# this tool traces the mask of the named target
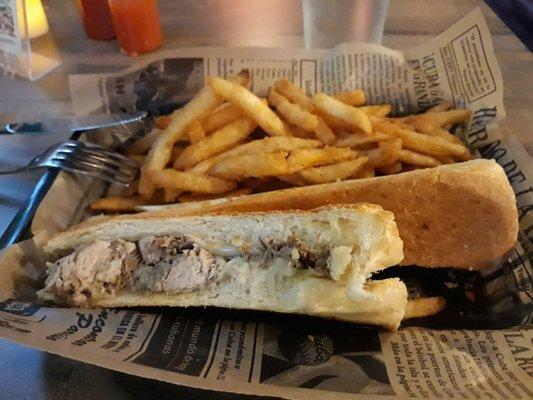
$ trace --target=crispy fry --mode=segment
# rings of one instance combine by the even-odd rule
[[[452,164],[456,162],[457,161],[453,158],[449,156],[432,156],[436,159],[442,164]]]
[[[280,94],[274,89],[270,87],[268,98],[268,103],[278,111],[289,123],[308,131],[314,131],[317,129],[319,122],[317,117],[298,105],[291,102]]]
[[[282,181],[294,186],[303,186],[307,185],[307,183],[299,173],[300,172],[295,172],[295,173],[277,176],[278,179]]]
[[[373,115],[377,117],[386,117],[391,111],[391,105],[389,104],[383,104],[382,105],[378,105],[362,106],[357,108],[361,111],[362,111],[368,115]]]
[[[134,196],[130,197],[112,197],[102,198],[95,201],[89,207],[94,211],[117,212],[134,211],[136,206],[146,204],[146,201],[142,197],[138,196]]]
[[[375,168],[381,167],[392,164],[397,161],[401,151],[402,147],[402,141],[398,139],[394,139],[383,142],[379,142],[379,148],[366,151],[366,155],[368,158],[368,164]]]
[[[184,134],[187,126],[193,121],[222,102],[219,96],[217,96],[209,86],[202,88],[195,98],[185,105],[180,113],[173,119],[171,123],[160,135],[150,150],[147,160],[141,169],[140,194],[145,197],[150,197],[153,193],[155,189],[155,185],[150,180],[152,172],[162,170],[170,160],[173,146]]]
[[[342,161],[350,160],[357,157],[357,152],[353,150],[346,148],[325,147],[321,149],[301,149],[293,150],[287,160],[288,162],[288,174],[307,168],[312,167],[331,164]]]
[[[178,197],[183,191],[181,190],[169,187],[165,187],[163,190],[163,201],[166,203],[175,203]]]
[[[318,124],[315,130],[316,137],[321,140],[326,144],[328,145],[332,145],[336,140],[336,138],[334,134],[325,121],[322,117],[317,117],[318,123]]]
[[[313,139],[317,138],[315,133],[311,131],[307,131],[303,129],[288,122],[279,112],[280,111],[275,110],[276,115],[280,118],[284,124],[286,124],[291,132],[292,136],[300,138],[309,139]]]
[[[196,193],[180,195],[178,199],[180,203],[184,203],[188,202],[209,200],[223,198],[230,198],[249,194],[252,192],[252,188],[244,187],[246,188],[238,188],[228,192],[217,194],[200,194]]]
[[[355,178],[362,179],[370,178],[375,177],[375,172],[374,168],[366,164],[356,176],[354,176]]]
[[[464,151],[462,155],[457,155],[456,157],[463,161],[466,161],[472,159],[472,156],[467,146],[457,137],[453,135],[444,129],[437,127],[419,120],[413,123],[414,127],[420,132],[428,135],[438,137],[447,141],[455,144],[462,147]]]
[[[182,153],[185,148],[186,147],[180,146],[174,146],[172,150],[171,158],[169,162],[169,164],[173,164],[177,157]]]
[[[468,152],[464,145],[461,145],[449,142],[439,137],[429,136],[412,131],[400,128],[396,125],[387,121],[380,121],[375,123],[374,128],[394,135],[401,139],[404,147],[428,155],[436,155],[465,157]]]
[[[207,83],[217,94],[223,97],[228,101],[240,107],[244,113],[257,122],[257,124],[271,136],[291,136],[291,133],[287,125],[282,122],[277,115],[254,94],[245,88],[237,84],[220,78],[212,77],[205,78]]]
[[[157,138],[161,135],[162,131],[156,128],[151,131],[142,138],[136,141],[129,146],[125,151],[125,155],[131,155],[136,154],[140,155],[144,154],[149,151],[150,148]]]
[[[439,137],[428,136],[411,131],[399,129],[397,132],[397,136],[402,139],[405,147],[418,152],[430,155],[440,155],[445,156],[449,155],[463,159],[470,159],[471,157],[467,148],[463,145],[451,143]]]
[[[429,297],[423,298],[409,299],[406,306],[404,315],[403,319],[415,318],[419,317],[423,317],[436,314],[444,309],[446,305],[446,301],[441,297]]]
[[[382,166],[378,168],[379,172],[383,174],[384,175],[390,175],[399,173],[402,169],[402,164],[399,162],[394,162],[394,163]]]
[[[201,123],[204,131],[208,134],[219,129],[243,116],[243,112],[237,105],[230,103],[225,103],[211,113],[204,117]]]
[[[282,79],[275,82],[274,85],[276,91],[292,102],[298,105],[308,111],[313,113],[314,109],[310,101],[310,100],[302,90],[297,86],[292,83],[286,79]]]
[[[419,132],[427,135],[440,137],[452,143],[464,145],[462,141],[457,137],[453,135],[447,131],[439,127],[433,125],[426,120],[422,118],[415,118],[409,117],[404,120],[412,126],[415,130]]]
[[[172,120],[170,116],[166,115],[162,115],[164,116],[159,116],[154,119],[154,121],[155,127],[161,130],[163,130],[168,127]]]
[[[321,117],[332,130],[337,134],[342,131],[346,132],[351,135],[356,129],[360,133],[364,133],[361,129],[356,128],[351,124],[349,124],[343,121],[321,112],[317,109],[316,114]]]
[[[316,139],[316,136],[317,137],[315,133],[310,131],[307,131],[301,128],[291,124],[286,121],[284,121],[289,127],[293,136],[298,138],[309,139]],[[285,119],[281,118],[279,118],[283,120]]]
[[[406,164],[414,165],[422,167],[436,167],[442,164],[436,159],[432,157],[409,150],[405,149],[402,149],[398,158],[399,161]]]
[[[167,165],[170,160],[173,146],[178,140],[184,136],[184,132],[187,126],[193,121],[224,102],[221,97],[214,93],[210,86],[204,86],[194,98],[182,108],[171,115],[172,121],[169,125],[159,136],[151,147],[146,161],[141,170],[141,176],[139,190],[140,194],[146,198],[151,196],[155,190],[155,187],[150,180],[151,172],[161,170]],[[235,82],[236,86],[249,80],[249,76],[248,71],[244,71],[232,78]]]
[[[210,174],[226,179],[238,179],[248,177],[259,177],[277,175],[281,175],[289,173],[289,164],[286,158],[289,152],[283,151],[277,151],[279,152],[262,153],[242,155],[224,159],[219,162],[210,169]]]
[[[202,193],[221,193],[229,191],[236,187],[236,183],[231,181],[225,180],[204,175],[178,171],[171,169],[163,169],[165,170],[151,171],[151,179],[157,187],[165,188],[170,188],[184,191],[188,191]]]
[[[447,111],[453,107],[453,102],[448,100],[445,100],[440,103],[439,104],[432,107],[427,110],[426,113],[433,113]]]
[[[197,143],[201,141],[206,137],[206,133],[203,128],[201,124],[196,120],[197,121],[194,121],[188,126],[186,130],[186,134],[188,137],[191,144],[193,144]]]
[[[339,93],[333,96],[337,100],[347,105],[352,106],[360,106],[364,104],[366,100],[365,99],[365,95],[363,91],[358,89],[353,91],[343,92]]]
[[[334,98],[323,93],[318,93],[311,99],[312,103],[320,112],[342,121],[362,130],[369,135],[372,131],[372,127],[369,119],[365,113],[354,107],[345,104]]]
[[[250,73],[244,72],[227,80],[213,77],[207,78],[205,87],[186,106],[169,116],[156,117],[154,130],[128,148],[125,154],[142,163],[138,192],[134,187],[127,191],[128,199],[121,203],[107,200],[96,206],[128,210],[132,210],[136,203],[149,204],[197,201],[229,197],[245,193],[255,193],[289,187],[332,182],[347,179],[362,179],[378,175],[398,173],[420,168],[428,168],[472,158],[468,147],[445,128],[466,121],[472,116],[469,110],[453,110],[451,102],[445,101],[421,114],[402,117],[389,117],[391,104],[365,105],[365,92],[358,90],[331,95],[319,93],[309,98],[303,90],[286,79],[279,80],[269,89],[268,101],[257,96],[245,88],[250,79]],[[126,192],[116,192],[123,197]],[[257,124],[262,128],[254,131]]]
[[[353,160],[346,161],[331,165],[319,167],[314,167],[301,170],[298,173],[304,180],[312,184],[317,184],[333,182],[346,179],[357,174],[368,161],[367,157],[360,157]]]
[[[335,144],[336,147],[360,147],[368,144],[381,142],[389,140],[394,138],[393,136],[381,133],[382,132],[376,132],[370,135],[362,134],[354,134],[342,139],[339,139]]]
[[[290,151],[301,148],[316,148],[322,145],[321,141],[290,137],[267,137],[263,139],[252,141],[210,158],[198,164],[190,170],[191,172],[200,173],[207,173],[212,166],[225,159],[242,155],[249,155],[261,153],[270,153],[280,151]]]
[[[210,157],[223,152],[229,149],[236,144],[244,140],[255,129],[257,125],[252,119],[243,116],[237,120],[216,131],[212,134],[196,144],[192,144],[184,149],[184,150],[177,158],[173,165],[174,169],[185,169],[190,168],[202,161]]]
[[[425,113],[410,117],[410,120],[422,119],[427,122],[431,124],[436,126],[441,127],[448,124],[463,123],[467,122],[472,114],[470,110],[458,109],[460,110],[452,110],[440,112]]]

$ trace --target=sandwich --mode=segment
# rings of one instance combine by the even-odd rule
[[[55,262],[49,264],[45,287],[37,293],[40,299],[64,305],[105,307],[168,306],[182,307],[209,306],[304,314],[384,327],[395,331],[404,319],[429,316],[443,310],[445,303],[441,297],[409,299],[407,288],[398,278],[376,279],[375,273],[393,265],[484,269],[505,257],[515,244],[518,230],[518,217],[514,193],[502,168],[491,160],[476,160],[462,163],[412,171],[396,175],[294,188],[224,199],[165,206],[144,206],[144,212],[132,215],[94,217],[52,238],[46,249]]]
[[[515,195],[502,167],[492,160],[479,159],[466,162],[416,170],[398,174],[294,188],[223,199],[172,205],[139,207],[147,214],[170,212],[174,215],[193,215],[215,212],[242,212],[296,209],[305,210],[329,204],[347,204],[363,202],[376,204],[393,213],[404,245],[404,258],[400,264],[427,267],[451,267],[477,270],[493,266],[508,254],[514,248],[518,232],[518,217]]]
[[[303,314],[382,326],[395,331],[404,318],[438,312],[442,306],[441,302],[422,311],[409,303],[407,287],[397,278],[371,280],[374,273],[400,263],[403,258],[402,243],[392,213],[376,205],[358,204],[347,206],[330,206],[307,211],[277,211],[209,214],[197,216],[178,216],[169,212],[126,215],[83,223],[53,237],[47,245],[46,250],[54,262],[49,263],[45,287],[37,293],[40,299],[62,305],[101,307],[167,306],[177,307],[208,306]]]

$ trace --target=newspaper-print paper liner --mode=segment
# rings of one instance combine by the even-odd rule
[[[87,204],[113,188],[87,178],[60,173],[36,214],[31,229],[35,237],[0,252],[0,335],[11,340],[64,356],[133,374],[190,386],[233,392],[308,399],[419,397],[478,398],[488,397],[533,398],[530,318],[532,291],[531,244],[533,191],[531,187],[533,170],[531,160],[515,137],[502,138],[493,126],[503,115],[503,85],[485,21],[478,8],[441,35],[423,45],[403,53],[373,45],[345,44],[328,51],[261,49],[186,49],[158,54],[118,75],[71,76],[70,83],[77,112],[150,110],[153,114],[167,113],[189,99],[201,85],[203,74],[228,75],[246,67],[252,71],[255,92],[261,93],[275,80],[285,76],[311,92],[320,91],[333,92],[363,87],[370,103],[391,102],[397,114],[419,112],[445,99],[474,111],[473,119],[464,130],[455,132],[481,157],[495,159],[504,168],[516,194],[520,219],[519,241],[509,259],[484,273],[447,269],[389,268],[381,275],[399,274],[409,287],[411,296],[444,295],[448,304],[445,311],[433,317],[412,321],[397,333],[381,333],[375,329],[308,317],[213,309],[146,309],[124,310],[69,309],[45,307],[33,302],[35,291],[42,285],[44,259],[41,248],[50,235],[88,217]],[[92,135],[87,140],[114,145],[107,130],[102,136]]]

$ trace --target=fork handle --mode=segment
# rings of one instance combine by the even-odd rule
[[[0,128],[0,135],[8,135],[19,134],[24,133],[25,135],[32,134],[42,134],[43,130],[42,123],[36,122],[38,123],[9,123]]]
[[[20,167],[14,169],[2,171],[0,169],[0,175],[7,175],[14,174],[27,171],[30,169],[26,167]]]
[[[59,172],[57,169],[48,169],[41,177],[35,186],[31,194],[25,203],[23,207],[21,207],[11,222],[0,238],[0,250],[20,240],[23,233],[29,229],[31,221],[40,203],[50,188]]]

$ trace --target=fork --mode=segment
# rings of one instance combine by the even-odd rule
[[[85,174],[106,181],[128,186],[135,177],[141,165],[136,161],[97,145],[73,140],[69,140],[52,145],[42,153],[32,159],[26,166],[4,170],[0,170],[0,175],[12,174],[42,168],[55,168],[71,172]]]

